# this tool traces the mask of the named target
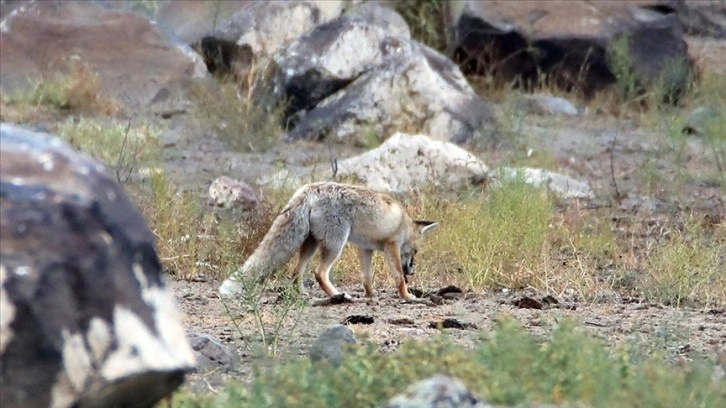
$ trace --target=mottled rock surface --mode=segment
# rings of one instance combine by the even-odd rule
[[[409,38],[408,30],[400,16],[390,9],[373,4],[328,23],[321,25],[282,48],[275,56],[275,65],[266,84],[257,91],[257,98],[267,105],[275,106],[285,102],[284,123],[287,128],[286,139],[330,139],[338,140],[367,135],[378,140],[408,124],[438,140],[462,144],[475,141],[488,143],[497,140],[497,126],[490,104],[475,93],[457,66],[445,56]]]
[[[0,236],[2,240],[0,268],[0,384],[0,399],[6,407],[134,406],[149,407],[180,385],[186,372],[195,367],[194,355],[186,339],[180,314],[154,249],[154,238],[145,221],[104,167],[55,138],[4,123],[0,127]]]

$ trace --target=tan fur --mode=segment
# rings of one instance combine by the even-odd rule
[[[339,257],[346,242],[356,245],[361,265],[361,275],[366,296],[373,296],[371,260],[374,251],[382,251],[396,280],[399,294],[402,298],[412,298],[407,289],[406,276],[413,273],[413,258],[424,233],[439,224],[427,221],[415,221],[406,213],[401,204],[389,196],[363,187],[329,182],[307,184],[295,192],[258,247],[241,268],[227,279],[219,289],[222,296],[233,296],[242,290],[240,282],[245,277],[252,277],[260,283],[298,251],[299,259],[294,270],[299,287],[302,292],[302,276],[316,249],[322,257],[314,275],[322,290],[331,297],[339,293],[329,280],[330,270]]]

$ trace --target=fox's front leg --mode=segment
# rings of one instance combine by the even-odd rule
[[[393,275],[397,283],[398,292],[400,297],[406,299],[415,299],[415,295],[409,294],[401,262],[400,248],[395,242],[389,242],[384,245],[384,251]]]

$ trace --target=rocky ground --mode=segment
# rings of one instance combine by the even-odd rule
[[[268,293],[257,302],[259,321],[255,321],[252,304],[223,304],[217,295],[220,280],[203,275],[191,280],[171,279],[171,287],[185,315],[184,322],[187,332],[210,336],[220,343],[205,350],[201,369],[189,375],[185,387],[195,392],[217,392],[229,379],[249,380],[255,363],[263,362],[269,353],[282,359],[307,355],[310,346],[326,327],[346,322],[358,338],[371,340],[384,352],[394,351],[406,339],[428,339],[443,330],[457,343],[470,346],[492,329],[499,316],[515,316],[530,332],[543,337],[563,319],[574,319],[584,329],[603,339],[609,345],[626,344],[665,354],[670,360],[714,358],[726,365],[726,305],[713,304],[672,307],[644,300],[636,295],[604,291],[586,300],[571,293],[549,293],[530,290],[503,290],[443,295],[433,305],[404,303],[397,296],[387,275],[376,278],[377,297],[369,302],[323,306],[289,307],[276,293]],[[658,114],[622,111],[614,112],[607,106],[579,106],[579,115],[524,114],[513,108],[516,96],[493,99],[492,107],[504,126],[504,143],[495,149],[490,146],[474,153],[491,168],[513,164],[547,168],[588,183],[597,197],[589,202],[564,202],[558,210],[603,211],[598,215],[636,221],[638,231],[613,231],[632,234],[632,248],[643,248],[661,233],[659,227],[676,215],[689,213],[709,224],[724,223],[726,195],[714,156],[698,134],[682,136],[680,130],[669,127]],[[166,63],[181,70],[179,81],[129,82],[125,73],[106,68],[112,81],[101,84],[118,92],[116,97],[135,109],[131,119],[149,120],[162,129],[163,163],[173,183],[188,191],[198,192],[202,201],[212,180],[224,175],[253,184],[283,167],[294,175],[312,164],[327,166],[331,157],[343,159],[368,150],[351,144],[325,143],[303,140],[276,143],[264,151],[240,152],[214,136],[209,123],[203,123],[191,106],[159,108],[165,100],[176,100],[169,90],[186,89],[201,62],[184,57],[191,49],[165,46]],[[688,37],[690,55],[705,72],[726,74],[726,41]],[[360,296],[362,291],[355,271],[344,271],[335,283],[341,290]],[[275,349],[261,347],[260,324],[270,330],[288,310],[277,333]],[[131,73],[145,72],[147,66],[159,66],[159,77],[173,76],[169,70],[141,58],[138,66],[125,67]],[[33,120],[40,128],[51,129],[68,118],[61,115]],[[436,282],[414,282],[414,288],[444,287],[449,284],[444,275]],[[48,60],[54,60],[54,50],[61,47],[42,42]],[[153,32],[145,36],[154,51],[158,41]],[[127,88],[142,96],[124,100]],[[20,78],[26,76],[26,69],[16,68],[13,73]],[[86,37],[93,43],[100,42],[91,30]],[[323,296],[316,285],[312,285],[314,297]],[[430,94],[420,103],[429,110]],[[127,57],[122,48],[117,49],[122,61]],[[158,51],[144,57],[160,59]],[[106,26],[98,25],[100,32],[107,32]]]
[[[371,302],[294,309],[280,330],[278,347],[283,356],[305,356],[318,335],[327,327],[348,320],[366,322],[349,325],[357,338],[375,342],[382,351],[393,351],[406,339],[427,339],[439,334],[438,324],[443,325],[449,338],[462,345],[471,345],[492,329],[499,315],[515,317],[531,332],[544,337],[561,319],[574,319],[584,329],[603,339],[609,345],[624,344],[666,354],[671,359],[689,359],[703,356],[724,358],[726,351],[726,308],[677,308],[610,297],[598,302],[586,302],[555,296],[559,303],[548,306],[541,293],[470,293],[437,306],[403,303],[391,288],[382,288],[379,297]],[[210,364],[189,376],[185,387],[196,392],[216,392],[230,379],[245,380],[250,379],[252,364],[264,361],[257,325],[246,307],[226,309],[215,293],[219,282],[193,282],[175,281],[172,286],[186,316],[185,323],[189,331],[205,333],[220,340],[222,344],[237,352],[239,360],[232,371],[227,364]],[[284,306],[273,294],[262,299],[260,308],[267,328],[272,327]],[[363,295],[358,284],[340,287],[349,293]],[[541,309],[524,307],[523,297],[534,300],[529,307],[544,307]],[[230,323],[230,316],[234,317],[237,326]]]
[[[726,306],[669,307],[605,291],[595,299],[585,300],[561,293],[491,291],[465,294],[446,300],[440,305],[402,304],[385,275],[376,282],[379,296],[371,302],[305,308],[292,311],[280,329],[278,349],[282,355],[304,356],[323,328],[348,320],[367,322],[349,325],[357,337],[373,341],[384,351],[395,350],[401,342],[411,338],[427,339],[440,332],[434,326],[439,322],[453,326],[443,330],[457,342],[470,346],[492,328],[498,316],[514,316],[531,332],[543,336],[562,319],[572,319],[610,345],[629,344],[664,353],[671,359],[687,359],[705,356],[724,359],[726,355]],[[589,183],[596,192],[598,205],[609,205],[617,189],[626,198],[609,211],[610,216],[657,220],[668,219],[675,210],[690,208],[703,217],[722,217],[724,213],[723,191],[718,183],[688,182],[675,194],[670,183],[677,167],[663,134],[649,130],[636,120],[614,119],[608,115],[591,112],[574,118],[528,117],[524,123],[525,143],[516,149],[532,149],[532,153],[556,161],[559,171]],[[259,331],[247,305],[226,309],[216,294],[219,281],[203,278],[198,281],[173,281],[172,286],[186,317],[188,331],[211,335],[236,352],[240,360],[234,371],[230,371],[223,365],[213,364],[190,376],[186,388],[202,392],[219,390],[229,378],[249,379],[252,365],[261,355]],[[221,174],[253,181],[282,163],[293,171],[328,153],[319,144],[306,142],[276,145],[263,154],[230,152],[222,142],[193,136],[168,141],[168,166],[182,185],[203,193],[210,180]],[[696,136],[686,142],[685,166],[691,174],[712,174],[714,164]],[[274,324],[284,305],[275,294],[269,294],[260,302],[263,319],[268,327]],[[640,176],[645,163],[654,160],[660,176],[654,188],[646,192]],[[493,165],[526,154],[512,148],[481,153]],[[357,272],[349,271],[340,288],[360,297],[362,288],[356,281]],[[644,223],[643,242],[659,232]],[[357,148],[336,146],[340,155],[347,156],[357,152]],[[524,297],[536,300],[532,305],[516,302]],[[557,304],[542,302],[547,294],[557,300]],[[430,288],[431,284],[419,281],[418,286]],[[321,298],[322,294],[315,286],[313,294]],[[355,316],[371,317],[368,321]]]

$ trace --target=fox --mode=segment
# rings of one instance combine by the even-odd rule
[[[361,268],[360,272],[365,296],[370,299],[374,294],[373,289],[371,264],[374,251],[382,251],[396,283],[398,294],[402,299],[416,299],[407,288],[408,278],[414,274],[414,259],[425,234],[440,224],[438,222],[413,219],[399,202],[387,194],[360,186],[330,182],[318,182],[304,185],[297,189],[277,217],[257,248],[238,270],[232,273],[219,288],[219,295],[224,298],[230,298],[243,293],[243,277],[252,277],[256,283],[261,283],[283,264],[289,261],[297,251],[299,258],[293,270],[293,281],[302,295],[306,293],[303,283],[303,276],[310,260],[317,250],[320,254],[320,262],[315,271],[315,278],[321,289],[330,297],[341,294],[330,281],[329,274],[332,267],[339,258],[347,242],[356,246]]]

